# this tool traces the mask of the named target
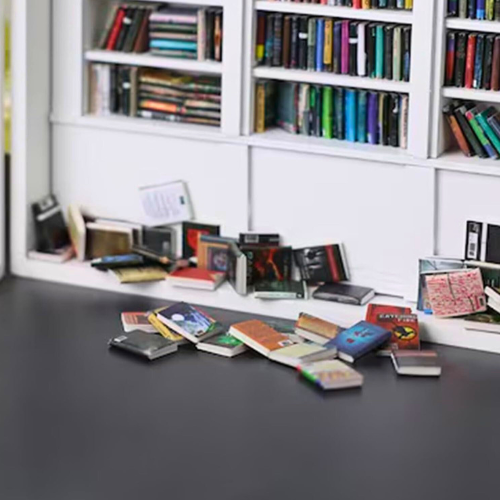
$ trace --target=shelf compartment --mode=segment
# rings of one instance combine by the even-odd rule
[[[262,11],[280,12],[316,16],[321,16],[339,18],[362,20],[386,22],[402,24],[412,24],[413,20],[413,15],[412,11],[381,9],[356,9],[348,7],[330,6],[314,4],[306,4],[291,2],[273,2],[262,0],[255,2],[255,9]]]
[[[487,158],[467,157],[459,150],[453,150],[444,153],[436,159],[429,161],[432,166],[433,167],[438,170],[444,170],[475,174],[494,176],[500,176],[500,160],[495,160]]]
[[[458,18],[447,18],[445,24],[446,28],[449,29],[478,32],[500,33],[500,22],[496,21],[489,21],[468,19]]]
[[[496,103],[500,103],[500,91],[496,91],[476,89],[461,88],[451,87],[442,87],[442,96],[449,98],[465,100],[487,102]]]
[[[410,93],[410,83],[397,81],[345,75],[341,75],[333,73],[288,69],[277,67],[258,66],[253,69],[253,76],[257,78],[284,81],[288,81],[335,86],[394,92],[403,93]]]
[[[186,59],[177,59],[151,55],[147,53],[127,53],[115,51],[97,50],[90,50],[85,52],[85,60],[89,62],[115,64],[165,69],[217,75],[222,74],[223,63],[212,61],[201,61]]]

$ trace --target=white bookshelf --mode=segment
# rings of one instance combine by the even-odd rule
[[[445,27],[449,29],[465,31],[481,32],[490,33],[499,33],[499,26],[500,22],[496,21],[477,20],[473,19],[451,18],[447,18],[445,21]]]
[[[500,103],[500,92],[487,90],[475,89],[460,88],[452,87],[443,87],[442,92],[442,96],[446,98],[465,100],[475,101],[479,102]]]
[[[442,126],[441,106],[448,99],[461,97],[498,103],[496,93],[442,89],[443,43],[446,29],[500,32],[493,23],[445,19],[445,0],[414,0],[414,11],[364,10],[300,3],[245,0],[178,0],[176,4],[221,6],[224,10],[224,37],[223,62],[174,60],[145,54],[127,54],[95,50],[95,39],[114,0],[16,0],[13,5],[13,66],[14,90],[11,243],[12,272],[21,276],[107,290],[291,318],[303,310],[347,325],[363,318],[366,309],[314,300],[269,302],[238,296],[227,283],[214,293],[173,288],[166,282],[149,285],[119,285],[111,274],[100,273],[81,263],[58,265],[27,259],[27,252],[33,248],[30,203],[53,191],[65,206],[74,202],[93,215],[134,220],[140,211],[135,198],[138,186],[183,179],[187,182],[195,207],[196,221],[221,224],[223,233],[232,237],[245,230],[278,232],[294,247],[344,241],[353,283],[373,287],[379,292],[376,301],[414,306],[417,258],[428,255],[461,256],[465,220],[498,220],[493,203],[500,189],[500,162],[467,158],[446,148],[446,128]],[[259,10],[412,25],[412,68],[409,83],[254,66],[255,19]],[[294,135],[279,129],[253,135],[253,91],[256,78],[304,82],[407,93],[410,97],[408,150]],[[90,62],[145,66],[222,76],[223,121],[221,128],[168,123],[116,116],[97,117],[85,115],[86,69]],[[500,335],[466,332],[461,321],[446,321],[420,315],[425,340],[500,353]]]

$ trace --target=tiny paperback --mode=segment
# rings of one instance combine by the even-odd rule
[[[298,368],[303,377],[325,390],[345,389],[363,386],[363,376],[352,368],[337,360],[326,360],[303,365]]]
[[[331,283],[345,281],[349,279],[344,255],[343,246],[339,244],[319,246],[294,250],[294,256],[296,263],[300,270],[302,278],[310,284]]]
[[[364,305],[374,297],[375,293],[373,289],[369,288],[339,283],[327,283],[317,288],[313,293],[313,297],[316,299],[326,300],[345,304],[358,305]]]
[[[386,346],[379,350],[377,354],[383,356],[389,356],[393,350],[420,350],[419,324],[417,315],[411,314],[404,315],[383,313],[378,315],[378,320],[376,324],[387,330],[391,331],[391,338]]]
[[[182,225],[182,232],[183,236],[182,245],[182,252],[184,260],[192,257],[196,257],[198,252],[198,243],[200,235],[214,235],[218,236],[220,233],[220,226],[216,225],[201,224],[192,222],[184,222]]]
[[[168,280],[172,285],[180,287],[208,290],[215,290],[225,279],[225,274],[221,272],[217,272],[196,268],[188,267],[184,268],[178,269],[170,273]]]
[[[150,360],[154,360],[160,357],[176,352],[178,348],[177,344],[158,335],[153,333],[149,333],[138,331],[127,333],[111,339],[109,342],[109,346],[125,350],[132,353],[142,356]]]
[[[201,351],[208,352],[214,354],[227,357],[234,357],[246,351],[247,349],[246,345],[238,339],[227,333],[223,333],[199,343],[195,346]]]
[[[142,331],[148,333],[156,333],[156,329],[150,323],[148,320],[148,312],[123,312],[121,315],[121,319],[124,331],[127,333],[137,330]]]
[[[256,284],[254,288],[254,297],[261,299],[303,299],[307,298],[307,287],[305,281],[276,281],[272,282],[261,282]]]
[[[306,364],[327,359],[334,359],[337,355],[337,350],[335,347],[331,348],[327,348],[311,342],[304,342],[288,346],[272,351],[269,356],[270,360],[277,362],[296,368],[300,365]]]
[[[295,333],[305,339],[318,344],[323,345],[327,343],[339,335],[344,329],[336,324],[327,321],[305,313],[301,313],[295,325]]]
[[[395,370],[399,375],[422,376],[440,376],[442,371],[437,353],[433,351],[395,351],[391,353],[391,357]]]
[[[138,267],[126,268],[112,269],[112,271],[122,284],[160,281],[164,281],[168,274],[163,268],[151,266],[140,266]]]

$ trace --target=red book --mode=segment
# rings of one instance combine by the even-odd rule
[[[108,41],[107,40],[106,50],[114,50],[123,22],[126,12],[125,8],[121,7],[118,11],[115,18]]]
[[[456,54],[455,35],[453,34],[453,38],[448,40],[448,48],[446,58],[446,76],[445,80],[447,85],[452,85],[454,77],[455,65]]]
[[[411,308],[407,307],[394,306],[390,305],[376,304],[369,304],[367,308],[366,316],[365,320],[370,323],[377,325],[378,323],[378,316],[381,314],[387,314],[406,315],[411,314]]]
[[[357,9],[361,9],[362,7],[361,0],[353,0],[353,8]]]
[[[465,88],[473,88],[473,81],[475,65],[475,55],[476,41],[477,35],[472,33],[468,38],[466,58],[465,84]]]
[[[392,336],[387,345],[377,352],[378,355],[385,356],[389,356],[393,350],[420,350],[419,325],[417,315],[411,314],[378,314],[378,325],[387,330],[391,331]]]
[[[168,280],[172,285],[191,288],[214,290],[222,283],[225,277],[225,273],[218,272],[197,268],[181,268],[183,269],[178,269],[169,274]]]

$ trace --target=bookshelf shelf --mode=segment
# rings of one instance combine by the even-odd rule
[[[143,3],[172,4],[172,3],[177,4],[197,6],[213,6],[217,7],[220,6],[224,6],[227,4],[227,0],[179,0],[175,1],[169,0],[134,0],[134,3]]]
[[[186,59],[180,59],[166,58],[147,54],[133,54],[114,51],[96,50],[90,50],[85,52],[85,60],[89,62],[115,64],[177,70],[182,71],[211,74],[222,74],[222,63],[213,61],[201,61]]]
[[[442,87],[442,96],[448,98],[476,101],[495,103],[500,103],[500,92],[496,91],[492,91],[473,89],[462,88],[448,87]]]
[[[447,18],[445,22],[445,26],[447,29],[451,29],[469,31],[479,32],[500,33],[500,22],[496,21],[489,21],[468,19],[456,18]]]
[[[259,66],[253,69],[253,76],[257,78],[284,81],[288,81],[336,86],[357,88],[405,93],[410,92],[410,83],[406,82],[395,81],[352,76],[329,73],[268,67]]]
[[[413,15],[412,11],[393,10],[383,9],[356,9],[348,7],[329,6],[314,4],[305,4],[290,2],[275,2],[262,0],[254,2],[256,10],[265,11],[289,13],[350,19],[386,22],[404,24],[412,24],[413,20]]]
[[[438,170],[444,170],[498,177],[500,177],[500,160],[487,159],[483,159],[475,157],[465,157],[462,152],[458,150],[452,150],[444,153],[437,159],[431,161],[433,167]]]

